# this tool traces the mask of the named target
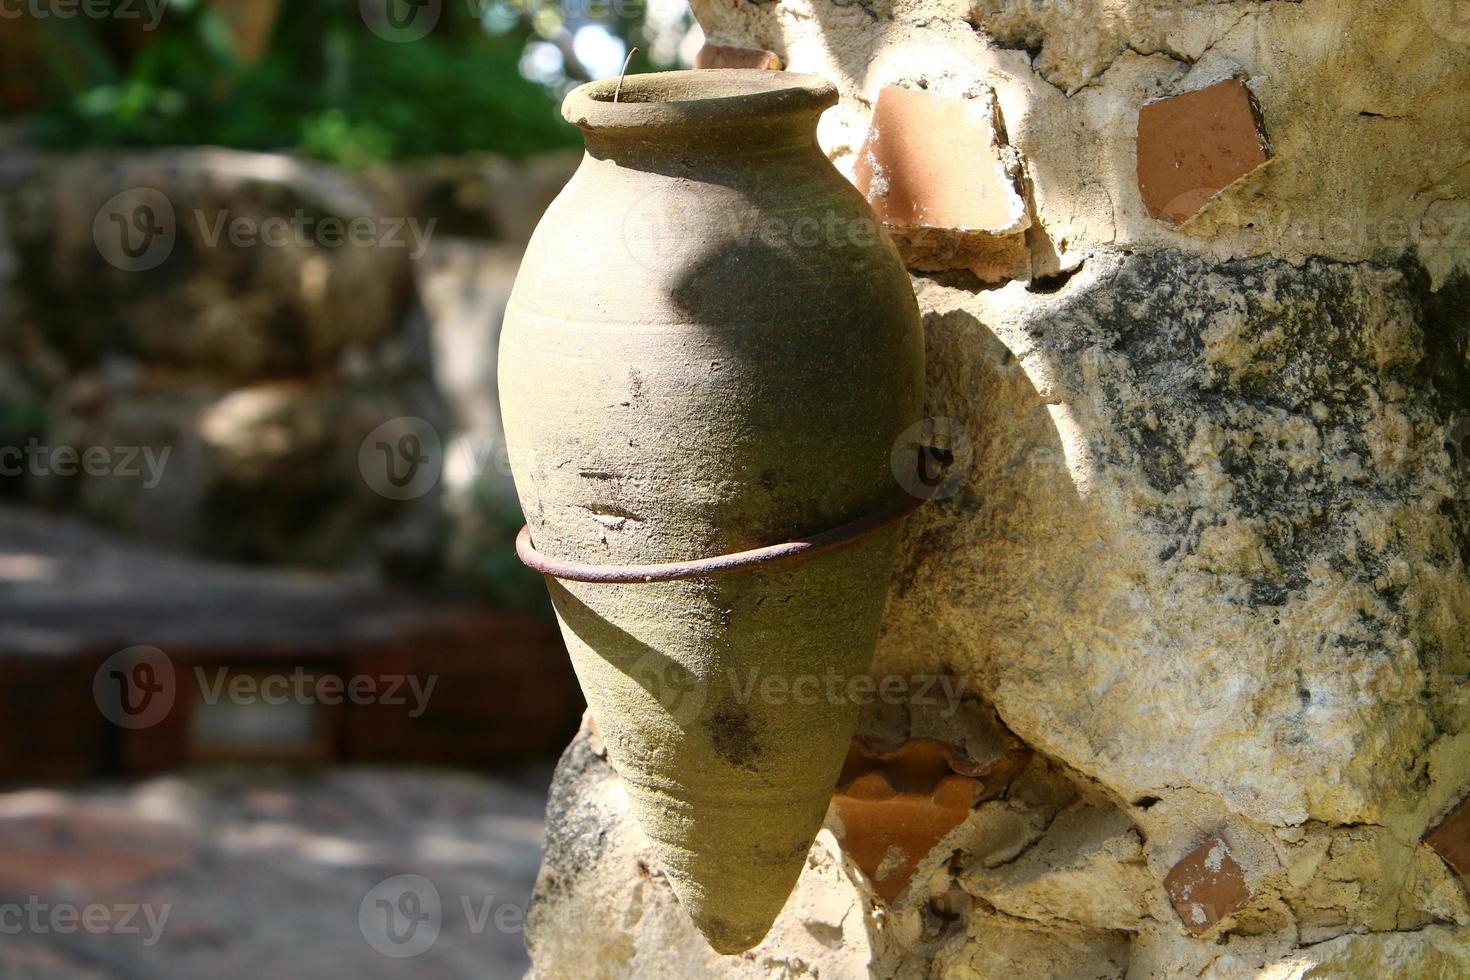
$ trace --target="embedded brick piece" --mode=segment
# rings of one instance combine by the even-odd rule
[[[1001,792],[1025,768],[1031,753],[1023,749],[1006,752],[984,766],[973,763],[960,748],[930,739],[913,739],[890,751],[880,751],[854,738],[834,795],[842,848],[865,873],[880,897],[890,904],[905,891],[919,863],[941,839],[966,819],[976,804]]]
[[[782,60],[773,52],[765,50],[710,44],[705,44],[696,54],[694,67],[698,69],[755,69],[782,70]]]
[[[1470,887],[1470,797],[1466,797],[1424,840],[1461,878],[1466,885]]]
[[[923,90],[889,87],[880,91],[868,132],[855,167],[855,182],[886,226],[908,268],[924,271],[968,269],[987,283],[1029,277],[1030,263],[1025,233],[1030,221],[1021,183],[1019,159],[1003,142],[993,92],[974,97],[947,96]]]
[[[1193,216],[1224,189],[1268,163],[1272,153],[1258,108],[1249,89],[1239,80],[1232,79],[1192,92],[1166,98],[1144,105],[1139,114],[1137,137],[1137,174],[1143,201],[1152,217],[1178,224]]]
[[[1206,932],[1222,920],[1245,906],[1251,897],[1242,868],[1233,858],[1225,841],[1217,836],[1206,841],[1179,861],[1167,875],[1164,884],[1173,906],[1188,930],[1196,935]]]

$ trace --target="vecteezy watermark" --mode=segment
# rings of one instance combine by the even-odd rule
[[[751,668],[741,677],[734,671],[729,671],[729,680],[739,703],[788,704],[802,706],[851,703],[861,707],[875,703],[916,707],[940,707],[939,717],[948,719],[959,709],[965,693],[965,679],[949,674],[875,675],[843,675],[830,668],[823,674],[801,674],[793,676],[762,672],[757,668]]]
[[[782,673],[764,670],[757,666],[701,675],[653,650],[622,669],[623,674],[654,698],[676,725],[692,724],[712,697],[720,706],[781,706],[854,705],[860,708],[874,703],[915,708],[938,708],[939,717],[948,719],[959,709],[966,694],[965,681],[951,674],[846,674],[829,667],[825,672]]]
[[[891,470],[897,482],[907,493],[924,500],[944,499],[958,493],[968,478],[974,462],[974,445],[962,423],[950,417],[927,417],[905,429],[894,442],[890,456]]]
[[[689,725],[697,718],[705,703],[708,691],[707,679],[696,675],[684,665],[655,649],[650,648],[632,663],[623,669],[624,673],[656,700],[672,721],[679,725]]]
[[[1329,241],[1337,245],[1352,245],[1366,250],[1399,253],[1411,248],[1460,251],[1470,246],[1470,211],[1458,209],[1432,209],[1421,216],[1411,219],[1391,215],[1371,216],[1350,212],[1294,217],[1288,222],[1289,234],[1305,243]]]
[[[721,246],[754,252],[764,250],[799,263],[801,252],[819,249],[869,248],[884,240],[885,231],[871,212],[852,213],[845,210],[785,213],[762,205],[733,203],[724,209],[695,208],[690,201],[658,190],[641,198],[629,208],[623,220],[622,237],[628,256],[647,269],[665,269],[670,249],[691,239],[718,242]]]
[[[364,480],[374,492],[393,500],[407,500],[422,496],[434,488],[447,470],[461,477],[474,478],[493,470],[506,477],[511,475],[508,448],[502,439],[462,435],[446,445],[433,423],[419,417],[403,416],[386,421],[374,428],[361,443],[358,456],[359,470]]]
[[[195,233],[192,238],[202,248],[219,248],[223,242],[235,248],[356,248],[407,249],[412,259],[420,259],[428,249],[438,218],[421,221],[417,217],[309,215],[304,209],[266,217],[232,216],[228,208],[212,211],[197,207],[189,214]],[[157,268],[174,253],[180,232],[179,217],[171,201],[157,188],[140,187],[127,189],[106,200],[93,218],[93,240],[104,261],[126,272],[142,272]]]
[[[438,484],[444,465],[443,444],[436,427],[420,417],[404,416],[385,421],[368,433],[360,446],[358,458],[359,470],[366,484],[378,494],[391,500],[407,500],[421,497]]]
[[[416,675],[357,675],[347,678],[334,674],[311,671],[299,666],[288,672],[246,673],[219,666],[212,671],[196,666],[193,671],[202,699],[209,706],[225,701],[233,704],[279,706],[288,704],[337,706],[342,704],[408,707],[408,718],[419,718],[426,710],[438,678],[435,674],[422,679]]]
[[[0,446],[0,476],[17,477],[26,474],[39,477],[49,476],[72,477],[82,474],[89,476],[144,477],[142,487],[152,490],[161,481],[172,447],[166,446],[156,449],[150,446],[92,446],[80,448],[68,445],[50,446],[33,437],[23,446]]]
[[[125,190],[108,199],[94,216],[93,239],[103,259],[116,268],[129,272],[148,271],[158,267],[172,254],[177,238],[176,216],[172,204],[164,194],[154,188],[140,187]]]
[[[211,217],[201,208],[192,212],[199,229],[201,242],[213,249],[223,240],[237,248],[272,247],[324,248],[333,249],[348,246],[358,248],[410,249],[411,259],[420,259],[427,250],[438,218],[431,218],[421,223],[417,217],[362,216],[347,218],[331,215],[315,217],[298,208],[291,216],[275,215],[262,219],[244,216],[232,217],[227,209],[220,210]]]
[[[368,891],[359,905],[358,922],[361,935],[375,951],[392,958],[411,958],[427,952],[439,940],[447,914],[460,915],[469,935],[481,935],[492,929],[503,934],[520,934],[524,929],[525,910],[518,904],[499,900],[493,895],[460,894],[447,907],[434,883],[421,875],[403,874],[380,881]]]
[[[94,700],[104,717],[118,727],[133,730],[152,727],[165,719],[173,708],[176,696],[176,677],[172,661],[159,648],[141,645],[120,650],[107,658],[94,674],[93,685]]]
[[[142,21],[141,30],[149,31],[158,28],[169,0],[0,0],[0,21],[17,19],[27,17],[36,20],[71,20],[75,19],[102,20]]]
[[[401,43],[419,40],[427,36],[437,25],[442,14],[443,0],[358,0],[359,12],[364,22],[373,33],[387,41]]]
[[[87,903],[79,905],[65,902],[49,902],[33,894],[21,902],[0,902],[0,935],[67,935],[82,932],[97,935],[142,936],[141,946],[152,947],[158,943],[172,911],[172,903]]]
[[[426,711],[438,680],[437,675],[387,674],[358,674],[347,676],[295,666],[290,668],[237,670],[222,666],[210,668],[195,665],[189,677],[200,700],[209,707],[222,703],[245,706],[320,705],[330,707],[344,704],[407,707],[409,717],[418,718]],[[107,658],[93,675],[93,699],[104,717],[118,727],[134,730],[152,727],[168,717],[180,695],[181,679],[171,658],[156,647],[140,645],[123,649]]]

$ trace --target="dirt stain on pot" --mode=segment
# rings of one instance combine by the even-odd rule
[[[721,757],[730,764],[749,768],[760,752],[755,730],[746,711],[736,704],[726,701],[706,723],[706,729],[711,735],[713,746]]]

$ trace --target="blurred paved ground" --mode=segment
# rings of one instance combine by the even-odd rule
[[[520,928],[539,862],[545,793],[552,772],[549,763],[494,773],[343,768],[310,775],[231,770],[97,787],[0,791],[0,976],[7,980],[341,980],[519,978],[527,967]]]

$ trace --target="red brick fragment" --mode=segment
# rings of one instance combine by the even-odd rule
[[[751,69],[782,70],[781,58],[772,51],[711,44],[705,44],[696,55],[694,65],[698,69]]]
[[[1470,797],[1467,797],[1432,831],[1423,839],[1461,878],[1470,888]]]
[[[890,87],[880,90],[868,133],[855,167],[855,182],[890,233],[908,267],[928,271],[967,268],[988,282],[1029,276],[1029,253],[1024,235],[1031,222],[1021,188],[1019,165],[1006,150],[992,93],[973,98],[942,95],[925,90]]]
[[[1271,150],[1257,106],[1249,89],[1240,80],[1232,79],[1192,92],[1166,98],[1145,105],[1139,112],[1137,136],[1137,176],[1144,203],[1152,217],[1178,224],[1193,216],[1224,189],[1263,166],[1271,159]]]
[[[966,819],[976,804],[1001,792],[1024,768],[1031,756],[1028,750],[1018,749],[1002,753],[985,766],[974,763],[959,748],[930,739],[913,739],[889,751],[879,751],[860,739],[854,739],[834,796],[843,849],[864,872],[880,897],[890,904],[905,891],[919,863],[942,838]]]
[[[1167,875],[1164,884],[1174,908],[1188,930],[1196,935],[1206,932],[1227,917],[1245,906],[1251,897],[1242,868],[1233,858],[1225,841],[1218,835],[1206,841],[1179,861]]]

